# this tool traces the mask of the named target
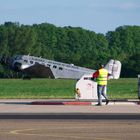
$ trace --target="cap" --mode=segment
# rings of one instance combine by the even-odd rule
[[[103,69],[104,65],[103,64],[100,65]]]

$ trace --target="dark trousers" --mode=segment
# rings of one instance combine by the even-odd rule
[[[106,87],[107,89],[106,85],[97,85],[98,99],[98,104],[102,104],[102,95],[106,100],[107,102],[108,98],[106,94]]]

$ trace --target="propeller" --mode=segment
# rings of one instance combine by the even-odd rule
[[[10,65],[10,57],[4,56],[0,56],[0,63],[3,65]]]

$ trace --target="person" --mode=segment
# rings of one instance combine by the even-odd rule
[[[93,72],[92,79],[97,79],[97,90],[98,98],[98,102],[97,106],[101,106],[102,104],[102,97],[100,96],[103,96],[104,97],[106,101],[106,106],[109,102],[108,97],[107,98],[106,92],[107,86],[107,82],[109,74],[108,72],[104,67],[104,65],[101,65],[101,68],[94,73]]]

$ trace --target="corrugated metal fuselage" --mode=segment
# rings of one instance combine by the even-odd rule
[[[56,61],[46,59],[32,56],[24,55],[18,55],[13,58],[12,67],[14,69],[19,70],[17,71],[22,71],[32,76],[38,77],[55,78],[73,79],[79,79],[85,74],[91,74],[96,71],[91,69],[76,66],[72,64],[63,63]]]

